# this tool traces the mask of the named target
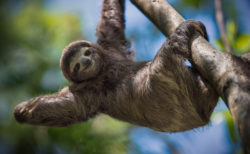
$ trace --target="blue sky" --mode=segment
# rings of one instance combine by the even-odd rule
[[[134,41],[132,40],[133,45],[137,51],[137,55],[143,56],[142,57],[136,56],[138,60],[149,60],[153,58],[155,54],[162,44],[166,39],[162,34],[158,33],[156,37],[152,37],[152,30],[147,29],[154,27],[149,20],[133,5],[128,1],[126,1],[126,32],[128,38],[133,38],[133,35],[137,35],[140,37]],[[78,0],[69,1],[67,0],[55,0],[46,2],[46,6],[50,11],[55,10],[61,12],[72,13],[78,15],[81,20],[83,29],[83,33],[89,41],[96,42],[95,30],[100,14],[102,1],[92,0],[85,0],[83,4],[82,1]],[[204,18],[202,16],[196,18],[199,20],[205,21],[206,25],[208,25],[208,30],[211,31],[211,36],[214,37],[215,29],[214,31],[214,26],[209,18]]]
[[[158,33],[155,34],[155,28],[149,20],[128,0],[126,0],[126,29],[127,37],[131,40],[133,45],[136,50],[136,60],[152,60],[155,54],[162,44],[166,39],[162,34]],[[59,12],[63,13],[63,12],[76,14],[81,20],[83,33],[89,41],[96,42],[95,31],[96,25],[98,21],[100,14],[101,9],[102,1],[98,0],[70,0],[46,0],[45,3],[46,8],[51,11]],[[203,6],[197,9],[186,9],[183,14],[185,18],[189,19],[193,19],[201,21],[205,24],[209,35],[210,41],[216,47],[215,40],[219,37],[215,21],[213,15],[213,4],[211,7]],[[241,27],[244,32],[250,32],[250,19],[247,18],[250,13],[250,2],[247,0],[241,0],[237,7],[239,11],[240,16],[239,20],[244,21]],[[172,0],[168,2],[174,5],[176,1]],[[133,39],[136,35],[139,39]],[[153,27],[153,31],[151,30]]]

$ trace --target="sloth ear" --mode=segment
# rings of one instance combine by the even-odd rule
[[[15,107],[14,111],[14,115],[16,120],[21,123],[26,123],[35,125],[54,126],[66,126],[85,120],[86,114],[85,109],[83,103],[78,103],[75,101],[75,97],[73,93],[70,91],[69,87],[66,87],[57,93],[41,96],[33,98],[27,101],[23,102]]]

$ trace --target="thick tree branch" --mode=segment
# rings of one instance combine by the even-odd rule
[[[145,15],[155,24],[164,35],[168,37],[169,36],[173,33],[178,26],[178,25],[184,21],[184,18],[170,5],[164,0],[131,0],[132,3]]]
[[[229,53],[224,53],[216,49],[207,42],[207,41],[197,34],[191,45],[192,54],[192,58],[195,66],[199,71],[203,77],[207,79],[217,92],[221,96],[228,106],[232,114],[233,119],[239,130],[242,140],[243,148],[245,153],[250,153],[250,71],[245,63],[239,58]],[[164,0],[130,0],[168,37],[175,29],[184,19]]]
[[[226,52],[232,52],[231,49],[229,42],[226,35],[224,22],[223,19],[222,3],[221,0],[215,0],[215,11],[216,19],[219,29],[221,38],[225,48]]]

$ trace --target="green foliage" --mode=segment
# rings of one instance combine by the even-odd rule
[[[0,87],[0,144],[6,145],[5,153],[73,153],[122,153],[126,152],[126,144],[129,140],[126,136],[128,125],[104,116],[100,122],[95,120],[65,128],[52,128],[24,125],[20,125],[14,120],[12,111],[15,105],[22,101],[41,94],[55,91],[67,84],[59,68],[59,60],[63,48],[71,41],[76,40],[83,39],[80,22],[78,18],[72,14],[54,14],[44,10],[39,3],[33,3],[24,5],[25,7],[7,14],[7,4],[3,8],[1,4],[0,17],[1,21],[0,28],[1,36],[5,39],[0,39]],[[112,127],[109,127],[111,123]]]
[[[229,110],[228,110],[221,112],[217,112],[213,113],[211,120],[216,123],[218,120],[219,122],[223,120],[224,121],[225,119],[227,131],[226,129],[225,131],[229,133],[228,139],[231,141],[232,141],[233,145],[234,153],[240,153],[242,149],[243,148],[239,148],[240,138],[238,131],[233,121],[232,116]],[[223,101],[219,101],[219,103],[224,103]]]
[[[205,7],[209,5],[207,4],[211,4],[211,1],[207,0],[177,0],[173,2],[176,2],[175,7],[179,9],[176,10],[181,11],[189,10],[191,7],[192,11],[194,9],[200,9],[200,8],[205,6]]]
[[[201,2],[201,0],[183,0],[183,3],[187,5],[194,6],[192,7],[198,8]]]
[[[235,48],[240,51],[241,51],[242,54],[249,52],[250,52],[250,34],[243,34],[239,35],[235,43]]]
[[[227,37],[229,41],[230,45],[232,48],[232,50],[233,54],[239,56],[248,52],[250,52],[250,34],[242,34],[238,32],[238,29],[235,22],[231,20],[227,22],[226,27],[226,31]],[[221,40],[217,40],[217,42],[216,42],[219,46],[222,51],[225,51],[224,45],[223,45]]]
[[[127,130],[127,127],[123,124],[117,121],[106,116],[100,116],[95,119],[85,124],[79,124],[75,125],[65,128],[49,128],[47,132],[47,135],[51,145],[57,144],[57,146],[63,148],[70,153],[110,153],[117,148],[120,150],[116,151],[119,153],[126,152],[126,142],[128,141],[127,137],[122,135],[126,133],[126,131],[121,131],[123,132],[116,133],[116,131],[111,131],[114,130],[119,130],[119,126],[123,128],[123,130]],[[107,127],[107,129],[104,129],[102,133],[96,131],[101,128],[95,128],[95,123],[100,123],[97,119],[101,119],[106,122],[100,124],[103,125]],[[116,123],[113,126],[112,123]]]
[[[225,111],[223,114],[225,118],[228,128],[230,135],[231,138],[234,143],[237,143],[239,138],[239,136],[238,136],[236,128],[233,121],[232,116],[229,111]]]
[[[234,42],[236,35],[237,30],[236,25],[233,21],[228,21],[226,25],[227,38],[228,38],[230,44],[233,45],[234,43]]]

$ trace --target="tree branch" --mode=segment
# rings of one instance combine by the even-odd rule
[[[222,3],[221,0],[215,0],[215,9],[216,19],[219,29],[221,38],[225,48],[226,52],[232,52],[229,42],[226,35],[224,22],[223,19]]]
[[[178,25],[184,21],[184,18],[170,5],[164,0],[131,0],[132,3],[145,15],[155,24],[164,35],[168,37],[169,36],[173,33],[178,26]]]
[[[230,110],[234,121],[239,130],[242,140],[243,148],[245,153],[250,153],[250,69],[248,69],[246,64],[239,58],[229,53],[224,53],[216,49],[211,45],[203,38],[197,34],[193,41],[191,46],[192,54],[192,58],[195,66],[199,71],[203,77],[207,79],[217,92],[223,99],[226,103]],[[175,29],[184,19],[164,0],[131,0],[131,2],[135,4],[166,36],[169,36]]]

